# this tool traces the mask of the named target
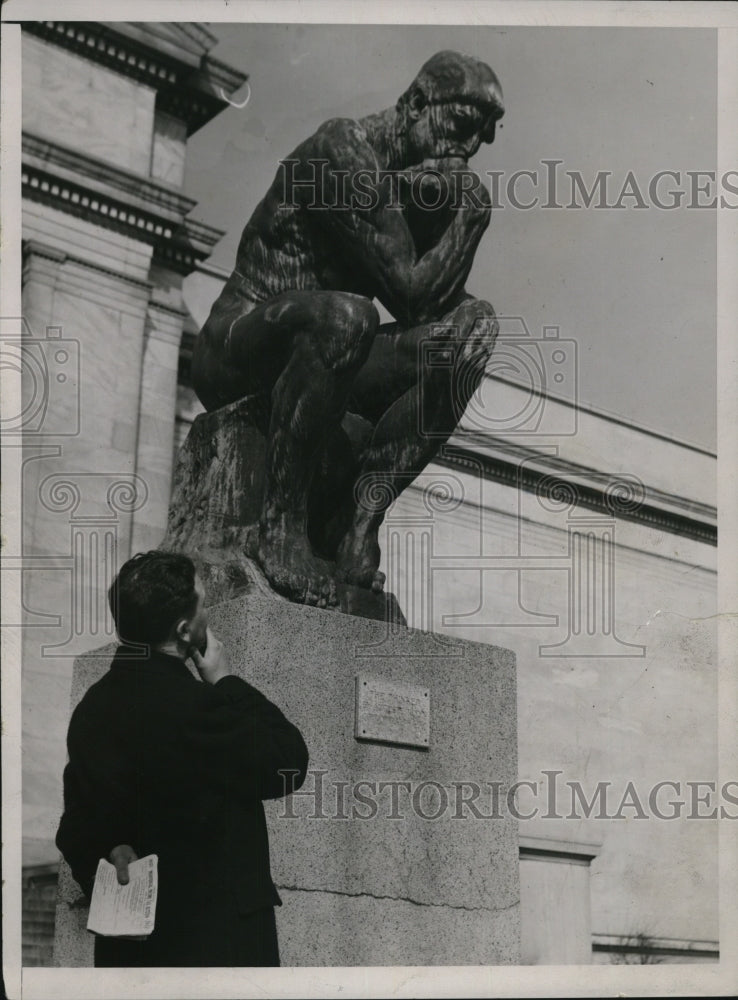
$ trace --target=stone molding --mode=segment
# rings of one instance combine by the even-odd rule
[[[49,259],[59,265],[68,262],[95,271],[119,282],[123,282],[140,290],[148,302],[152,292],[152,284],[135,278],[113,269],[102,266],[83,258],[67,254],[34,239],[35,240],[24,240],[22,246],[24,269],[28,267],[33,258]]]
[[[217,43],[217,38],[202,24],[180,22],[99,22],[105,27],[128,38],[141,43],[148,48],[172,57],[197,69],[203,55],[208,53]]]
[[[22,244],[22,286],[26,285],[32,277],[39,285],[43,284],[53,289],[57,284],[59,267],[67,260],[67,254],[34,241],[24,240]]]
[[[201,222],[187,219],[171,210],[175,198],[180,207],[189,210],[195,203],[142,178],[137,180],[137,195],[131,193],[130,184],[135,175],[106,166],[99,161],[73,153],[37,137],[30,137],[34,152],[24,162],[22,169],[22,188],[23,196],[128,236],[153,246],[154,261],[184,276],[194,269],[198,261],[208,257],[224,232]],[[70,163],[74,156],[84,171],[69,179],[70,166],[58,167],[59,160]],[[42,147],[47,154],[42,158],[37,154]],[[90,176],[94,166],[97,176],[94,181]]]
[[[171,318],[172,322],[177,322],[181,326],[189,315],[186,309],[176,307],[167,302],[160,300],[157,296],[157,289],[154,288],[149,306],[150,310],[155,310]]]
[[[24,164],[54,172],[58,177],[78,183],[86,182],[86,186],[117,198],[124,197],[128,205],[153,213],[178,224],[198,203],[169,186],[128,170],[121,169],[78,150],[60,144],[24,130],[22,134],[22,149]]]
[[[160,303],[153,299],[149,303],[147,313],[146,337],[171,345],[178,354],[182,336],[183,322],[186,314],[169,306]],[[177,359],[175,356],[172,372],[176,387],[176,377]],[[172,402],[172,425],[174,422],[174,401]]]
[[[475,532],[480,540],[487,538],[486,531],[492,531],[501,548],[520,545],[522,524],[524,526],[525,542],[538,550],[538,558],[544,558],[558,540],[562,555],[566,550],[569,525],[566,521],[557,525],[551,521],[533,520],[513,508],[490,502],[484,504],[465,498],[460,506],[442,520],[435,521],[444,538],[434,556],[442,561],[450,554],[446,540],[456,528]],[[659,529],[632,522],[628,524],[636,533],[625,533],[622,522],[617,532],[618,565],[629,566],[633,572],[642,573],[648,572],[645,561],[658,560],[658,570],[654,570],[663,581],[683,582],[685,566],[713,576],[718,571],[709,563],[716,550],[711,546],[705,551],[704,543],[690,539],[686,544],[703,546],[701,553],[681,550],[679,555],[655,547],[653,537],[649,533]],[[394,512],[387,516],[386,527],[420,528],[429,517],[425,512],[422,489],[414,482],[403,491],[401,501],[407,512],[398,517]],[[488,569],[500,569],[507,559],[507,568],[516,569],[517,558],[508,547],[508,555],[462,550],[459,559],[470,559],[467,569],[474,569],[473,561],[488,559]],[[433,465],[427,468],[435,473],[445,471]],[[576,523],[586,530],[586,523],[577,518]],[[522,560],[518,568],[524,568]]]
[[[486,446],[500,445],[495,454],[486,454],[465,445],[457,438],[443,448],[434,461],[446,468],[481,470],[486,479],[540,494],[543,488],[552,496],[559,490],[574,490],[577,504],[597,512],[636,522],[713,545],[717,545],[717,513],[716,508],[643,485],[642,496],[637,503],[619,502],[612,488],[621,480],[626,481],[627,477],[608,474],[521,446],[511,445],[488,438]],[[536,468],[525,465],[526,461],[535,462]]]

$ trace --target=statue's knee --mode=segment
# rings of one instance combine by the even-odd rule
[[[361,337],[375,334],[379,324],[379,314],[372,301],[364,296],[345,293],[341,297],[338,308],[339,322],[346,330]]]
[[[467,298],[453,311],[452,321],[461,328],[468,331],[476,324],[495,321],[496,317],[494,309],[488,301],[474,298]]]
[[[363,296],[343,293],[335,296],[327,308],[322,329],[321,342],[322,355],[326,365],[334,369],[356,366],[365,360],[377,331],[379,323],[379,314],[372,301]]]
[[[484,300],[468,299],[456,310],[454,328],[465,358],[474,358],[485,360],[491,355],[498,333],[499,325],[492,305]]]

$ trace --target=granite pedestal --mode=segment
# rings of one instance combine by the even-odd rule
[[[500,804],[497,817],[484,791],[493,781],[508,788],[517,777],[515,658],[508,650],[412,630],[405,627],[292,604],[254,593],[210,607],[211,626],[229,650],[233,669],[273,699],[302,730],[310,751],[310,773],[299,794],[267,803],[273,874],[284,905],[276,911],[283,966],[479,965],[519,963],[519,877],[517,825]],[[428,691],[430,702],[430,741],[427,749],[390,743],[366,742],[355,737],[355,676],[406,683]],[[85,931],[86,911],[80,892],[63,864],[57,913],[55,962],[63,967],[92,964],[92,937]],[[72,701],[76,704],[84,690],[107,669],[113,646],[76,661]],[[460,800],[471,797],[474,782],[484,790],[475,811],[494,818],[480,818]]]

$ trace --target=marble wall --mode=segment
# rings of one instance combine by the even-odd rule
[[[184,180],[187,132],[185,123],[161,111],[155,113],[152,145],[151,178],[168,183],[177,188],[181,188]]]
[[[112,624],[106,606],[106,590],[114,562],[130,553],[134,511],[145,506],[146,483],[135,476],[142,356],[150,287],[145,281],[100,270],[89,260],[71,257],[37,242],[26,258],[23,298],[24,315],[34,336],[23,345],[27,355],[44,359],[47,380],[29,388],[48,395],[49,404],[38,424],[38,433],[25,437],[22,484],[24,562],[23,589],[26,628],[23,633],[24,863],[41,863],[56,860],[53,839],[61,808],[61,773],[67,717],[62,707],[68,699],[73,656],[112,636]]]
[[[616,814],[630,780],[647,805],[650,791],[658,781],[682,781],[682,798],[687,795],[686,781],[717,780],[716,594],[715,549],[698,541],[622,520],[614,521],[583,508],[545,509],[536,496],[441,467],[430,467],[393,506],[382,529],[383,567],[411,624],[512,649],[518,662],[519,776],[535,786],[520,790],[520,810],[525,815],[538,808],[538,816],[521,821],[521,833],[570,840],[601,840],[604,846],[592,866],[592,931],[601,934],[643,933],[685,939],[717,939],[717,829],[714,820],[681,819],[635,818],[639,810],[626,807],[619,819],[590,817],[570,818],[572,793],[566,782],[579,782],[590,801],[599,781],[610,782],[608,813]],[[580,550],[579,577],[575,563],[572,522],[580,539],[610,533],[611,544]],[[427,489],[435,482],[466,502],[434,501]],[[573,580],[582,586],[579,602],[580,635],[573,635]],[[549,810],[565,818],[545,817],[550,780],[558,803]],[[607,454],[607,424],[602,425],[598,439]],[[604,557],[611,558],[612,577],[601,572]],[[608,613],[615,627],[605,630]],[[562,771],[550,779],[543,771]],[[658,800],[663,806],[673,792]]]
[[[115,636],[106,596],[112,576],[133,551],[158,546],[166,523],[170,487],[178,354],[184,316],[179,277],[151,266],[151,247],[35,202],[24,205],[24,232],[28,239],[24,268],[23,311],[31,332],[23,348],[27,364],[24,404],[34,413],[34,393],[48,401],[25,440],[22,485],[25,625],[23,636],[24,694],[24,863],[48,863],[58,859],[53,840],[61,809],[61,786],[72,657]]]
[[[105,594],[113,575],[134,550],[158,546],[165,528],[170,489],[178,356],[184,317],[180,277],[152,263],[152,245],[55,207],[23,199],[24,274],[23,311],[29,326],[24,350],[24,401],[36,424],[25,440],[22,482],[24,630],[23,634],[24,864],[56,862],[53,840],[61,808],[61,785],[72,657],[115,636]],[[183,180],[186,127],[169,116],[155,113],[156,90],[61,47],[22,33],[23,130],[144,177],[152,176],[179,189]],[[35,397],[48,399],[45,407],[36,407]]]
[[[125,169],[144,175],[149,175],[156,91],[154,89],[55,45],[51,45],[24,32],[22,40],[23,129]]]
[[[141,390],[136,448],[136,468],[147,484],[147,504],[135,516],[131,551],[136,552],[156,548],[161,542],[166,524],[171,490],[173,458],[174,418],[176,400],[178,356],[185,312],[168,304],[160,294],[154,291],[147,314],[141,375]]]

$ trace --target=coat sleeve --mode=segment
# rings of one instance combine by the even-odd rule
[[[190,734],[198,753],[206,757],[215,766],[227,772],[231,781],[240,785],[249,793],[254,787],[260,799],[279,798],[299,788],[305,780],[309,758],[307,747],[299,729],[285,717],[281,710],[249,683],[231,674],[211,686],[206,687],[204,704],[192,720]]]
[[[131,799],[130,767],[116,755],[114,744],[100,738],[98,725],[92,725],[83,702],[75,711],[70,722],[67,743],[69,759],[64,771],[64,810],[56,836],[56,845],[69,865],[73,876],[89,899],[91,895],[99,858],[106,858],[115,845],[127,843],[134,847]]]

